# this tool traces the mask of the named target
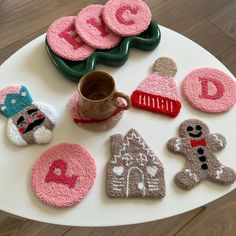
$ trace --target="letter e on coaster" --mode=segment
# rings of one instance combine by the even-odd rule
[[[215,113],[228,111],[232,108],[236,101],[236,84],[234,80],[222,71],[216,69],[208,68],[201,68],[193,71],[189,73],[186,77],[183,82],[182,87],[183,94],[187,101],[194,107],[202,111]]]
[[[32,170],[32,183],[33,189],[38,197],[47,204],[58,207],[67,207],[78,203],[88,194],[94,183],[96,175],[96,165],[94,160],[86,149],[77,144],[63,143],[55,145],[45,151],[35,163]]]
[[[83,40],[85,42],[92,47],[99,49],[109,49],[116,46],[120,41],[122,39],[109,30],[103,21],[102,15],[103,7],[102,5],[90,5],[83,9],[79,12],[75,21],[75,25],[76,31],[80,36]]]
[[[58,19],[51,24],[47,32],[47,41],[50,47],[54,52],[54,53],[63,58],[73,61],[80,61],[85,59],[91,55],[95,50],[95,49],[85,44],[76,32],[74,23],[75,17],[73,16],[66,16],[68,17],[63,17],[59,19]]]
[[[139,0],[110,0],[105,4],[103,12],[103,18],[105,23],[109,29],[118,35],[123,36],[127,36],[138,35],[147,29],[151,21],[151,13],[149,7],[143,1]]]

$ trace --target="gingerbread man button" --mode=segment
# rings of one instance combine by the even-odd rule
[[[176,184],[181,188],[188,190],[191,189],[204,180],[209,180],[215,183],[226,185],[231,184],[236,180],[236,172],[232,169],[223,165],[216,159],[215,152],[216,152],[222,149],[226,146],[226,139],[222,135],[217,133],[211,134],[207,125],[203,122],[199,120],[195,119],[190,119],[185,121],[180,125],[179,132],[180,138],[173,138],[169,140],[167,145],[170,151],[184,155],[186,159],[186,163],[184,169],[180,172],[176,174],[175,179]]]

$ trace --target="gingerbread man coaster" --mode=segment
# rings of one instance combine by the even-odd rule
[[[57,113],[53,107],[46,104],[33,102],[28,90],[25,86],[8,86],[0,91],[0,113],[9,118],[8,120],[7,133],[9,140],[14,144],[20,146],[24,146],[35,143],[40,144],[50,143],[52,136],[52,131],[56,125],[57,117]]]
[[[199,120],[195,119],[190,119],[185,121],[180,125],[179,132],[180,138],[173,138],[169,140],[167,145],[170,151],[184,155],[186,159],[186,163],[184,169],[175,176],[175,182],[179,187],[187,190],[191,189],[204,180],[209,180],[215,183],[226,185],[231,184],[236,180],[236,172],[232,169],[223,165],[216,159],[215,152],[216,152],[222,149],[226,146],[226,141],[223,135],[217,133],[211,134],[209,129],[207,125],[203,122]]]
[[[106,187],[107,193],[109,197],[124,198],[150,198],[154,199],[163,198],[165,195],[165,190],[164,169],[161,163],[157,157],[136,130],[131,129],[124,138],[121,134],[117,134],[110,137],[111,145],[112,158],[107,165],[107,172]]]
[[[171,117],[175,117],[180,113],[181,106],[178,89],[176,84],[173,78],[177,71],[177,67],[174,61],[167,57],[161,57],[154,62],[153,69],[154,73],[145,79],[132,94],[131,99],[132,106],[141,109],[147,110],[156,113],[160,113]]]

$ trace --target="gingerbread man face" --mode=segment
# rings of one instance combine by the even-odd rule
[[[184,121],[181,125],[179,129],[180,138],[181,137],[185,138],[196,139],[206,137],[210,133],[209,129],[204,122],[195,119],[191,119],[191,120]]]
[[[209,129],[207,125],[203,122],[199,120],[195,119],[190,119],[185,121],[180,125],[179,132],[180,138],[173,138],[169,140],[167,145],[170,151],[178,153],[184,155],[186,159],[186,163],[184,169],[180,172],[176,174],[175,179],[176,184],[181,188],[189,190],[204,180],[209,180],[216,183],[223,184],[227,185],[233,183],[236,179],[236,174],[234,170],[221,164],[216,158],[215,153],[216,152],[222,149],[226,146],[226,141],[223,135],[217,133],[211,134]]]

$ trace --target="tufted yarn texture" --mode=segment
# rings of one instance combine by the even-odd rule
[[[77,144],[65,143],[61,143],[51,147],[43,153],[35,163],[32,170],[32,175],[31,177],[33,190],[40,199],[47,204],[57,207],[68,207],[80,202],[88,193],[91,189],[94,183],[96,175],[96,165],[94,160],[88,152],[81,146]]]
[[[151,13],[149,7],[143,1],[139,0],[110,0],[104,5],[103,16],[104,21],[108,28],[116,34],[123,37],[128,36],[138,35],[147,29],[151,21]]]
[[[74,20],[75,22],[75,16],[66,16],[68,17],[63,17],[58,19],[51,24],[48,29],[47,34],[47,40],[48,44],[53,51],[54,53],[63,58],[73,61],[80,61],[84,60],[92,54],[95,50],[95,49],[89,46],[85,43],[82,40],[76,32],[75,29]]]
[[[81,10],[78,14],[75,21],[75,27],[76,31],[80,36],[84,42],[85,42],[92,47],[98,49],[109,49],[116,46],[119,42],[120,42],[121,38],[110,31],[104,23],[102,16],[103,7],[104,6],[96,4],[98,5],[90,5]]]
[[[186,76],[182,84],[182,91],[185,98],[193,107],[198,109],[202,111],[215,113],[228,111],[233,107],[236,101],[236,82],[229,76],[225,73],[219,70],[211,68],[201,68],[192,71]]]

